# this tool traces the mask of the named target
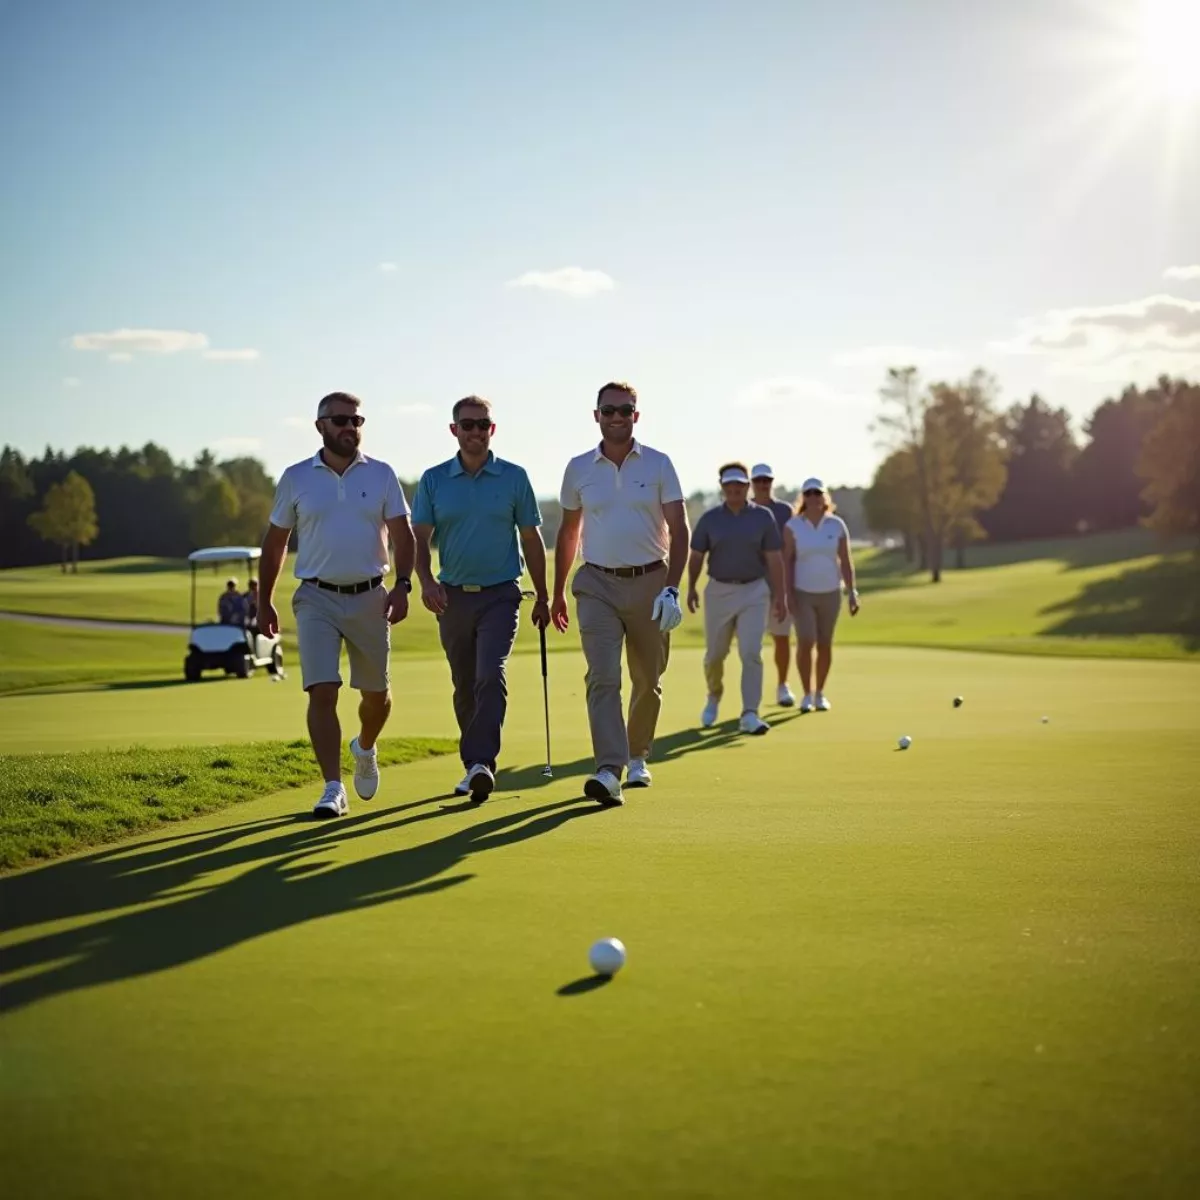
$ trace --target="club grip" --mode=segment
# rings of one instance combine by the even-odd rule
[[[539,627],[540,641],[540,646],[541,668],[543,678],[547,677],[547,644],[546,631],[544,627]]]

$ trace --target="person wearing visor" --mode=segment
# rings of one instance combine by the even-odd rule
[[[782,541],[776,519],[770,510],[749,501],[750,477],[744,463],[728,462],[718,472],[724,503],[702,514],[691,536],[689,564],[688,609],[694,613],[702,606],[696,585],[707,556],[709,578],[704,595],[706,649],[704,665],[708,696],[700,721],[705,729],[715,725],[724,689],[724,664],[736,634],[741,662],[741,732],[757,736],[770,730],[759,714],[763,688],[762,644],[769,611],[776,622],[786,618],[787,606],[781,551]]]
[[[767,628],[772,638],[777,678],[776,702],[780,707],[790,708],[796,704],[795,697],[788,683],[788,677],[791,661],[791,644],[792,622],[790,612],[780,620],[771,613]],[[750,471],[752,501],[760,507],[769,509],[775,517],[782,540],[784,528],[795,513],[792,505],[775,497],[773,492],[775,477],[772,467],[766,463],[757,463]]]
[[[859,603],[846,523],[834,513],[834,506],[822,481],[818,477],[805,480],[795,514],[784,531],[784,571],[792,590],[790,605],[799,640],[797,663],[804,694],[800,709],[804,713],[829,710],[831,706],[824,692],[832,661],[832,643],[841,605],[841,583],[846,585],[850,615],[858,615]],[[812,689],[814,649],[816,653],[816,689]]]

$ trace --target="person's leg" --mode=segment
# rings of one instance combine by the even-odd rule
[[[463,758],[471,764],[480,763],[495,771],[501,744],[502,730],[507,708],[507,687],[506,664],[516,638],[521,600],[519,584],[493,589],[485,593],[476,623],[473,711],[472,718],[463,733],[462,744]]]
[[[773,639],[774,647],[774,659],[777,670],[778,682],[779,687],[783,687],[787,682],[790,665],[791,652],[790,647],[790,637],[786,635],[775,635]]]
[[[342,639],[338,626],[339,614],[335,600],[311,584],[301,584],[292,596],[303,687],[308,697],[307,725],[314,752],[326,782],[341,782],[340,726],[337,710],[338,696],[342,682],[339,669]]]
[[[474,764],[468,757],[463,738],[474,716],[475,704],[477,645],[476,621],[478,614],[473,595],[454,589],[447,589],[447,608],[437,619],[440,639],[450,669],[453,692],[452,698],[456,721],[460,731],[460,756],[466,768]]]
[[[627,727],[627,735],[630,757],[644,760],[650,756],[660,710],[662,694],[661,679],[669,660],[669,637],[651,617],[654,601],[665,581],[664,573],[659,571],[630,580],[616,580],[621,584],[624,598],[621,614],[626,633],[626,651],[631,679],[631,697]]]
[[[708,696],[718,700],[723,696],[724,665],[732,644],[736,620],[736,607],[730,603],[729,586],[710,581],[704,591],[704,618],[706,649],[703,664]]]
[[[319,683],[308,688],[307,726],[314,753],[326,783],[341,781],[341,733],[337,707],[340,683]]]
[[[742,713],[757,713],[762,703],[763,675],[762,645],[767,622],[769,599],[769,590],[764,580],[757,584],[743,586],[744,597],[738,611],[736,620],[739,651],[741,666]]]
[[[360,798],[370,800],[376,793],[379,782],[376,741],[390,714],[391,708],[389,668],[390,650],[390,627],[386,618],[386,589],[381,586],[361,595],[339,597],[342,609],[341,630],[347,646],[351,686],[360,692],[360,732],[349,744],[355,762],[354,787]]]
[[[817,625],[817,693],[823,693],[832,663],[832,643],[841,605],[841,590],[822,594],[817,599],[815,610]]]
[[[366,751],[371,750],[390,715],[392,704],[390,691],[363,691],[360,695],[359,711],[360,731],[357,740],[360,749]]]
[[[798,638],[797,661],[798,670],[805,698],[813,694],[812,681],[813,654],[817,639],[817,631],[815,613],[808,593],[797,590],[793,595],[793,612],[795,616]]]
[[[625,632],[610,584],[623,582],[584,565],[576,573],[572,585],[582,646],[587,666],[585,678],[588,717],[597,771],[609,770],[619,779],[629,759],[629,744],[622,708],[622,672],[621,655]]]

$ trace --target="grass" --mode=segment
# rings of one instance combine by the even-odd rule
[[[511,1198],[633,1196],[1192,1197],[1200,1180],[1199,922],[1196,899],[1199,673],[1187,663],[1064,660],[852,647],[838,653],[829,715],[768,714],[776,727],[762,740],[694,728],[704,689],[698,652],[681,649],[668,672],[653,788],[612,813],[576,801],[589,756],[579,655],[566,652],[552,666],[556,778],[543,781],[540,676],[535,655],[514,661],[503,771],[496,797],[476,811],[447,798],[457,765],[431,757],[385,771],[379,797],[333,825],[304,820],[309,798],[289,789],[171,829],[0,878],[6,1028],[0,1106],[6,1128],[5,1179],[12,1194],[227,1196],[356,1194]],[[54,749],[294,738],[302,727],[302,699],[292,680],[276,688],[251,684],[14,696],[0,700],[0,747]],[[453,729],[443,663],[412,658],[398,670],[394,735],[445,735]],[[588,944],[608,934],[627,942],[629,966],[607,987],[586,982]]]
[[[311,784],[317,767],[309,742],[305,740],[104,751],[0,757],[0,870],[106,842],[275,792]],[[381,766],[406,764],[422,756],[452,753],[455,743],[445,740],[389,738],[379,749]],[[343,754],[348,775],[352,769],[348,748]]]

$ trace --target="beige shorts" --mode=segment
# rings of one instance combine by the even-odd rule
[[[341,646],[345,641],[350,667],[350,687],[365,692],[386,692],[389,686],[390,628],[386,615],[387,590],[382,586],[357,595],[343,595],[319,588],[313,583],[301,583],[293,595],[292,604],[295,617],[303,687],[307,690],[317,684],[330,683],[341,684],[340,668]]]
[[[775,619],[773,615],[773,605],[768,611],[767,632],[773,637],[787,638],[792,634],[793,630],[792,618],[790,614],[781,621]]]
[[[842,595],[840,590],[826,592],[809,592],[798,590],[792,592],[792,616],[800,639],[822,645],[831,645],[841,606]]]

